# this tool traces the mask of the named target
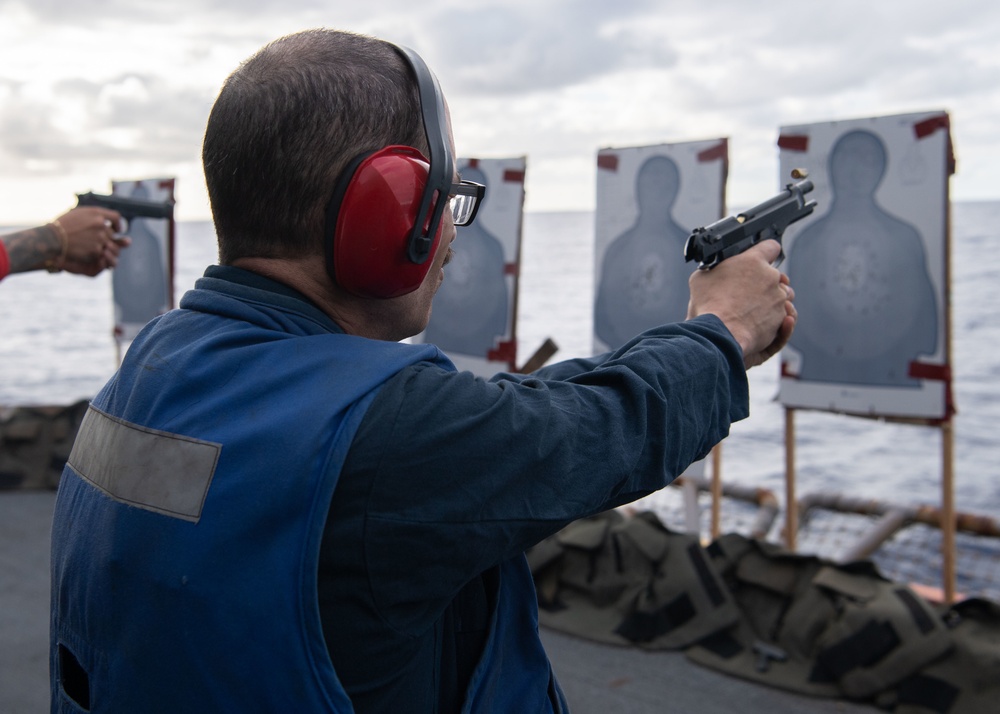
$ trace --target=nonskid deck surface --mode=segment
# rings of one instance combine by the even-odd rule
[[[571,714],[745,714],[872,714],[881,710],[869,705],[804,696],[725,675],[690,662],[682,652],[641,650],[600,644],[542,628],[542,638],[559,681],[569,702]]]
[[[49,711],[48,655],[49,619],[49,561],[50,533],[55,492],[19,490],[0,493],[0,712],[15,714],[41,714]]]

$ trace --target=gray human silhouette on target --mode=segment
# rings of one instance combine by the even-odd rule
[[[870,131],[853,130],[836,140],[829,157],[829,175],[832,198],[828,213],[801,231],[789,251],[787,271],[795,290],[799,319],[789,345],[801,354],[800,380],[894,387],[920,387],[919,381],[909,376],[909,366],[918,356],[933,354],[937,346],[938,324],[937,306],[922,239],[914,226],[886,212],[876,201],[875,192],[884,177],[888,156],[882,140]]]
[[[671,213],[681,188],[681,175],[676,163],[666,156],[652,156],[641,165],[636,178],[636,196],[638,215],[634,224],[610,243],[604,255],[594,314],[595,333],[611,349],[616,349],[641,332],[661,324],[681,321],[686,318],[689,295],[688,280],[694,268],[693,264],[685,263],[682,250],[690,232],[675,221]]]

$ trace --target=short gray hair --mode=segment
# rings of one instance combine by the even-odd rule
[[[205,176],[219,243],[220,263],[227,264],[241,257],[298,257],[323,252],[324,209],[333,192],[338,176],[355,156],[393,144],[410,145],[427,154],[416,80],[408,66],[389,43],[371,37],[320,28],[286,36],[264,46],[227,78],[214,105],[207,124],[202,153]]]

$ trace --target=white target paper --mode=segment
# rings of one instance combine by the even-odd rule
[[[948,181],[953,166],[948,117],[944,112],[922,113],[783,127],[779,141],[782,177],[797,167],[806,168],[816,187],[810,197],[819,203],[813,215],[789,228],[785,238],[786,270],[794,287],[799,318],[792,340],[782,355],[781,402],[787,406],[883,417],[942,419],[950,413],[950,370],[947,364],[947,289],[946,280]]]

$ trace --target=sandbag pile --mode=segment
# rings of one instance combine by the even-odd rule
[[[1000,689],[1000,606],[983,600],[969,600],[947,608],[935,607],[906,585],[886,580],[868,560],[844,565],[814,556],[789,553],[776,545],[729,533],[703,548],[697,536],[669,531],[651,511],[627,517],[617,510],[572,523],[528,552],[538,597],[540,625],[602,643],[656,650],[683,650],[692,661],[738,677],[808,695],[866,701],[899,714],[973,714],[996,711]]]
[[[58,486],[62,471],[70,452],[88,403],[84,400],[68,406],[26,406],[0,409],[0,490],[29,489],[54,489]]]

